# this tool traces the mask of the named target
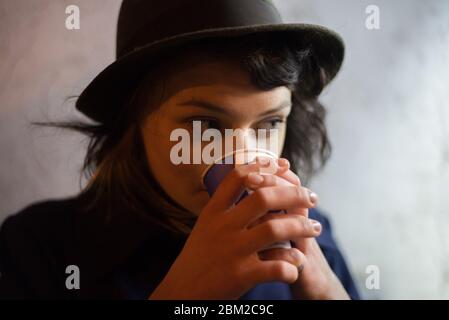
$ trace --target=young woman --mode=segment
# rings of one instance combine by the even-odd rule
[[[91,136],[84,166],[89,178],[88,183],[78,195],[65,199],[54,199],[33,204],[6,219],[0,231],[0,293],[5,297],[164,299],[336,299],[359,298],[342,255],[333,239],[328,219],[316,209],[318,196],[303,185],[329,158],[330,147],[324,123],[325,111],[317,97],[339,70],[343,57],[343,43],[336,34],[322,27],[300,24],[283,24],[274,6],[266,0],[169,1],[125,0],[120,11],[117,39],[117,60],[102,72],[78,98],[77,108],[97,123],[65,122],[51,125],[78,130]],[[278,154],[279,160],[261,157],[254,163],[239,166],[227,175],[213,196],[209,196],[202,183],[202,175],[208,164],[175,164],[170,156],[175,143],[170,135],[179,128],[191,133],[194,121],[200,121],[202,130],[213,128],[223,132],[227,129],[277,129]],[[291,240],[292,248],[261,249],[273,243]],[[245,187],[254,190],[247,198],[233,205]],[[258,174],[267,165],[275,169],[272,175]],[[286,214],[267,213],[278,208],[288,209]]]

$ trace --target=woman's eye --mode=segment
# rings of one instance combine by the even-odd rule
[[[194,122],[201,123],[201,130],[211,129],[215,129],[220,130],[220,125],[218,121],[213,119],[205,119],[197,118],[195,119],[190,119],[189,121],[193,128],[193,126]]]
[[[273,129],[279,129],[282,124],[283,122],[284,124],[284,120],[279,118],[275,118],[277,119],[270,119],[265,121],[261,123],[256,127],[259,129],[268,129],[266,130]]]
[[[202,128],[209,129],[215,129],[220,130],[220,126],[218,122],[219,121],[213,120],[202,120],[201,122]]]

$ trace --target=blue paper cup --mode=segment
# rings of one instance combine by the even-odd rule
[[[220,184],[228,173],[240,165],[247,164],[255,161],[257,156],[269,157],[274,159],[278,158],[275,154],[267,150],[259,149],[251,149],[249,150],[238,150],[228,154],[216,160],[204,171],[202,180],[205,187],[210,196],[214,194]],[[276,242],[260,250],[265,250],[273,248],[292,248],[290,241],[284,241],[280,242]],[[246,189],[242,193],[237,199],[236,205],[253,191]],[[274,174],[274,172],[270,172],[271,168],[261,168],[260,174]],[[270,211],[270,213],[286,214],[286,210],[280,210],[278,211]]]

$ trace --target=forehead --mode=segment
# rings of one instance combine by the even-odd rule
[[[165,82],[165,94],[172,100],[183,100],[191,98],[204,98],[215,99],[231,105],[234,103],[238,105],[247,101],[251,101],[254,103],[271,105],[290,98],[291,94],[290,90],[286,87],[282,86],[266,91],[259,89],[252,83],[250,74],[239,64],[238,60],[232,59],[219,59],[205,55],[194,55],[191,59],[184,59],[167,70]]]
[[[177,63],[167,70],[166,79],[165,83],[173,92],[180,91],[184,89],[206,86],[224,86],[249,89],[252,85],[249,73],[242,68],[239,63],[233,60],[228,60],[222,59],[218,60],[207,56],[195,56],[193,59],[183,60]]]

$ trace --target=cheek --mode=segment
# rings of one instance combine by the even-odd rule
[[[187,200],[183,197],[191,197],[192,193],[199,191],[202,187],[201,180],[202,172],[206,169],[207,165],[179,164],[175,164],[172,160],[170,155],[173,147],[180,143],[177,141],[170,141],[170,135],[176,126],[163,119],[158,119],[157,124],[154,120],[148,123],[142,132],[148,163],[151,171],[153,175],[165,192],[171,196],[175,200],[183,204]]]
[[[167,118],[162,109],[154,112],[147,118],[141,131],[143,138],[148,161],[153,174],[156,175],[161,172],[168,173],[175,169],[170,160],[170,151],[175,142],[170,141],[171,125],[170,121]]]

